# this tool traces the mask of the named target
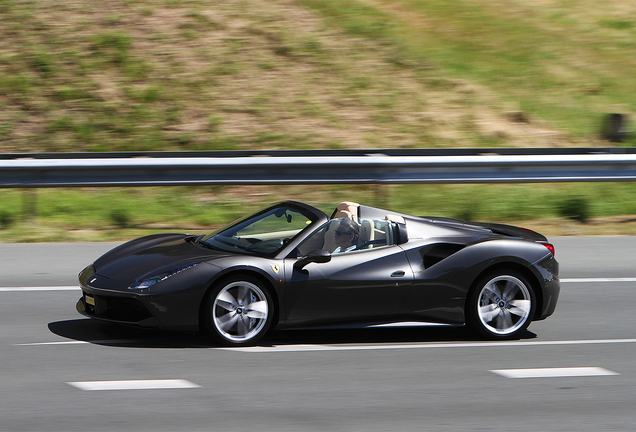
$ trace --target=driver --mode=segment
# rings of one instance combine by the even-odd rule
[[[337,248],[331,253],[342,253],[351,251],[356,249],[359,233],[359,227],[356,222],[349,218],[342,218],[338,227],[334,233],[334,238]]]

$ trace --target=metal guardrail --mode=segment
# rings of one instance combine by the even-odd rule
[[[636,147],[615,147],[585,148],[567,147],[565,148],[451,148],[381,149],[331,149],[309,150],[273,150],[207,151],[160,151],[138,152],[101,152],[37,153],[8,153],[0,154],[0,160],[31,159],[95,159],[118,158],[143,158],[212,157],[224,158],[235,157],[276,157],[353,156],[381,155],[390,156],[468,156],[491,155],[543,155],[547,156],[562,155],[603,154],[636,154]]]
[[[636,148],[587,148],[583,149],[475,149],[365,150],[209,152],[88,153],[50,154],[6,154],[0,156],[0,188],[25,188],[99,186],[109,187],[134,186],[294,184],[417,183],[504,183],[636,181]]]

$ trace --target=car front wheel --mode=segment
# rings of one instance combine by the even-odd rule
[[[261,282],[253,278],[247,276],[223,281],[215,287],[208,298],[206,306],[206,327],[211,336],[222,345],[229,346],[243,346],[253,344],[265,334],[271,324],[274,312],[273,304],[269,292],[263,287]]]
[[[512,271],[503,271],[488,275],[480,280],[471,292],[467,304],[467,323],[479,333],[489,339],[512,339],[517,337],[526,330],[532,320],[535,307],[535,296],[529,283],[522,275]]]

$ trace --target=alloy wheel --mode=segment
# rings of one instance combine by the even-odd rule
[[[477,315],[481,324],[487,332],[497,336],[508,336],[524,328],[530,319],[532,308],[532,296],[529,288],[523,281],[516,277],[509,275],[500,275],[485,283],[478,296],[477,303]]]
[[[214,300],[212,307],[212,322],[218,334],[228,341],[235,344],[245,343],[260,335],[267,323],[270,311],[267,297],[263,289],[253,283],[246,281],[237,281],[228,284],[219,291]]]

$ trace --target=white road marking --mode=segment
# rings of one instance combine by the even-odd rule
[[[78,340],[76,341],[65,341],[51,342],[29,343],[14,344],[14,346],[36,346],[57,345],[66,345],[87,344],[91,342]]]
[[[164,380],[134,380],[112,381],[95,381],[73,382],[66,383],[81,390],[89,391],[110,390],[137,390],[160,389],[174,389],[199,388],[200,386],[189,381],[181,379],[166,379]]]
[[[394,322],[388,322],[376,324],[360,323],[354,323],[336,324],[311,327],[305,327],[297,330],[332,330],[355,329],[382,328],[393,327],[456,327],[465,325],[463,324],[457,324],[439,323],[420,321],[410,321],[406,322],[402,321],[398,321]]]
[[[636,339],[605,339],[603,340],[540,341],[524,341],[490,342],[452,343],[397,344],[377,345],[283,345],[244,347],[213,348],[217,350],[256,353],[308,352],[331,351],[353,351],[376,350],[414,349],[469,348],[482,348],[486,347],[490,348],[517,347],[548,346],[604,344],[636,343]]]
[[[545,378],[568,377],[608,376],[615,376],[621,374],[598,367],[572,367],[570,368],[547,368],[525,369],[515,369],[493,370],[489,371],[507,378]]]
[[[602,283],[623,282],[636,282],[636,278],[630,277],[626,277],[624,278],[567,278],[559,280],[563,283]]]
[[[80,290],[79,286],[44,286],[40,287],[0,287],[0,292],[26,292],[47,291],[78,291]]]
[[[636,339],[601,339],[599,340],[571,340],[549,341],[515,341],[458,343],[450,342],[445,343],[399,344],[373,345],[326,345],[308,344],[238,347],[210,347],[211,350],[226,351],[258,353],[307,352],[334,351],[394,350],[401,349],[429,349],[452,348],[495,348],[518,347],[549,346],[579,345],[636,343]],[[65,341],[12,344],[15,346],[44,346],[92,344],[133,344],[140,342],[133,339],[116,340]]]
[[[18,344],[14,344],[14,346],[30,346],[65,345],[69,345],[92,344],[105,344],[109,345],[118,344],[133,344],[138,341],[133,340],[135,339],[123,339],[119,340],[113,339],[111,340],[90,340],[86,341],[82,340],[60,341],[50,342],[24,343]]]
[[[395,322],[391,323],[379,324],[364,326],[367,328],[374,328],[407,327],[454,327],[459,325],[453,324],[440,323],[424,322]]]

